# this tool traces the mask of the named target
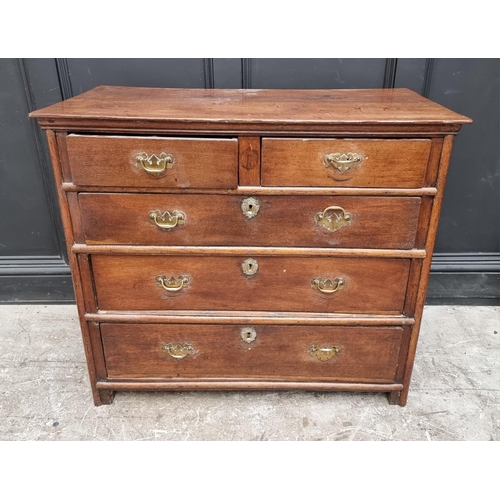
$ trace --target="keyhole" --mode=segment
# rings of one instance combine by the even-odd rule
[[[244,274],[248,276],[252,276],[256,274],[258,270],[258,263],[253,259],[246,259],[242,264],[242,269]]]

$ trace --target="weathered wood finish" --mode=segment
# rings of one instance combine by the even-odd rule
[[[100,86],[74,98],[34,112],[29,115],[38,119],[42,126],[55,129],[112,130],[120,129],[132,131],[157,129],[205,131],[239,129],[249,131],[258,127],[263,131],[281,130],[285,134],[298,128],[302,133],[311,130],[315,133],[334,128],[350,131],[357,128],[363,130],[398,130],[408,133],[420,130],[424,133],[458,131],[461,124],[472,122],[469,118],[449,110],[407,89],[326,90],[222,89],[173,89]]]
[[[260,186],[260,179],[261,147],[261,142],[260,137],[249,137],[241,136],[239,140],[239,185],[244,186]]]
[[[262,186],[305,186],[346,187],[415,188],[424,186],[427,165],[431,147],[431,140],[386,140],[364,139],[360,140],[280,139],[269,138],[262,140]],[[331,153],[360,153],[366,158],[360,166],[354,166],[344,173],[340,173],[336,168],[326,166],[325,157]]]
[[[238,139],[214,139],[156,138],[85,136],[69,134],[66,140],[72,180],[76,185],[105,187],[110,186],[128,187],[233,188],[238,185]],[[173,156],[173,166],[160,176],[152,175],[137,166],[136,155],[144,152],[149,155],[165,153]]]
[[[249,343],[242,340],[241,329],[246,325],[159,325],[101,324],[101,331],[109,378],[155,378],[198,377],[275,379],[280,380],[394,383],[402,335],[402,328],[351,328],[320,326],[284,326],[260,325],[255,327],[256,339]],[[166,344],[190,344],[194,351],[182,359],[174,359],[162,348]],[[312,345],[323,347],[338,347],[339,353],[327,361],[321,361],[308,352]]]
[[[102,391],[97,388],[96,383],[98,379],[95,356],[91,340],[92,334],[85,319],[85,303],[90,300],[84,296],[84,288],[88,289],[88,285],[91,280],[91,276],[87,274],[82,274],[79,267],[77,255],[70,250],[74,241],[74,231],[72,223],[68,198],[61,189],[58,189],[58,196],[68,253],[68,257],[72,272],[72,277],[82,335],[82,340],[86,358],[94,403],[96,405],[100,405],[113,399],[109,396],[109,391]],[[49,130],[47,133],[47,139],[56,183],[60,186],[63,180],[63,172],[55,133]]]
[[[264,257],[258,257],[258,272],[252,276],[244,276],[241,265],[247,257],[243,254],[239,256],[188,256],[115,256],[93,255],[92,262],[99,310],[175,310],[184,309],[258,311],[291,311],[345,313],[379,313],[398,314],[402,313],[407,285],[410,261],[401,259],[331,258]],[[165,291],[154,279],[161,275],[178,277],[182,275],[189,277],[191,283],[177,292]],[[331,294],[326,294],[312,288],[311,281],[316,277],[327,279],[343,278],[345,282],[343,289]]]
[[[219,90],[100,87],[30,115],[46,128],[63,219],[94,403],[110,404],[115,390],[342,390],[387,392],[390,404],[406,405],[453,136],[468,119],[407,90]],[[144,151],[150,154],[168,153],[174,155],[174,167],[158,178],[136,168],[134,156]],[[314,215],[329,206],[339,206],[352,214],[351,224],[331,233],[315,224]],[[334,152],[359,152],[368,158],[345,176],[325,167],[324,155]],[[159,229],[148,220],[149,210],[180,210],[186,213],[185,224],[167,232]],[[167,292],[154,281],[157,275],[189,275],[190,283],[179,292]],[[310,286],[314,277],[345,279],[344,288],[325,295]],[[340,347],[338,355],[328,361],[320,361],[307,352],[311,344]],[[194,351],[183,359],[173,359],[162,348],[165,343],[191,343]],[[245,197],[257,197],[261,206],[255,218],[245,218],[240,207]],[[242,261],[251,257],[259,263],[258,274],[248,277],[242,273]],[[247,325],[257,329],[257,338],[252,344],[242,341],[239,330]]]
[[[339,248],[285,247],[244,247],[245,254],[249,256],[276,256],[280,255],[297,256],[360,257],[381,257],[411,259],[409,258],[422,259],[426,257],[426,251],[422,249],[400,250],[374,249]],[[138,255],[241,255],[243,247],[233,246],[212,246],[208,247],[192,246],[164,246],[96,245],[74,244],[72,248],[73,252],[91,254]]]
[[[170,310],[166,311],[153,311],[143,312],[121,311],[117,313],[102,311],[95,313],[85,313],[86,321],[121,323],[172,323],[176,324],[185,323],[205,324],[209,323],[216,324],[240,324],[243,317],[246,324],[324,325],[335,326],[390,326],[413,325],[415,322],[413,318],[401,315],[386,315],[321,313],[279,312],[268,313],[263,311],[245,311],[243,316],[239,311],[229,311]]]
[[[146,245],[179,245],[222,246],[232,245],[253,246],[328,247],[410,249],[414,247],[421,198],[411,197],[390,198],[386,197],[298,196],[254,196],[261,205],[256,216],[250,218],[242,212],[241,205],[246,196],[193,195],[97,194],[81,193],[79,197],[86,244]],[[351,214],[350,225],[333,232],[316,224],[315,215],[330,206],[339,206]],[[167,211],[179,210],[187,214],[184,223],[170,230],[163,230],[151,222],[148,213],[153,210]]]
[[[124,391],[192,391],[196,390],[213,391],[258,390],[256,391],[271,390],[318,391],[349,391],[378,392],[401,391],[403,387],[402,383],[385,384],[371,383],[313,382],[285,382],[274,379],[270,381],[262,380],[253,380],[249,378],[241,379],[183,378],[179,378],[167,381],[156,379],[130,379],[126,380],[114,379],[108,379],[104,381],[98,381],[96,385],[100,392],[117,390]]]

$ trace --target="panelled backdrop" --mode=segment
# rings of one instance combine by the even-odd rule
[[[100,85],[163,87],[250,88],[379,88],[406,87],[473,119],[475,123],[463,127],[455,142],[436,245],[427,303],[491,304],[498,302],[500,262],[499,233],[499,109],[499,59],[195,59],[0,59],[0,302],[70,302],[74,300],[61,223],[44,133],[27,116],[30,111],[66,99]]]

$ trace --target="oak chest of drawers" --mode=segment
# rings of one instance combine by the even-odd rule
[[[405,89],[380,90],[220,90],[101,87],[31,114],[46,129],[58,191],[89,372],[95,404],[110,403],[115,390],[271,389],[379,391],[389,394],[389,403],[406,404],[453,136],[470,120]]]

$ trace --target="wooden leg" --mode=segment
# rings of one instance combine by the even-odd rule
[[[100,389],[98,390],[97,390],[93,393],[94,397],[94,402],[95,406],[100,406],[104,404],[110,404],[113,402],[114,396],[114,391],[106,389]]]
[[[392,391],[388,393],[387,392],[388,401],[390,405],[396,405],[405,406],[406,402],[406,399],[403,404],[401,396],[402,395],[402,391]]]
[[[399,401],[399,405],[402,406],[406,406],[408,396],[409,388],[409,384],[406,384],[405,388],[401,391]]]

